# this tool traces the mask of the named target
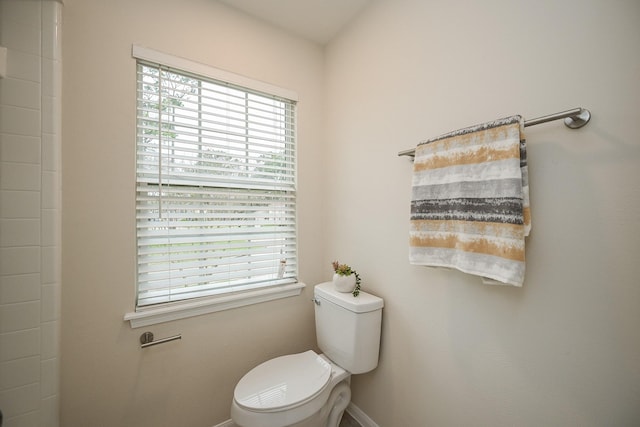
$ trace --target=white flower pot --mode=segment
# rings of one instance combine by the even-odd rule
[[[354,273],[348,276],[343,276],[336,273],[333,276],[333,285],[337,291],[347,293],[351,292],[355,289],[356,283],[356,277]]]

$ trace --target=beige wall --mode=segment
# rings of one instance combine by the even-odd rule
[[[353,378],[353,401],[381,426],[516,425],[520,426],[639,425],[640,295],[640,216],[638,116],[640,109],[640,6],[637,1],[575,0],[541,2],[377,0],[326,51],[261,24],[209,0],[157,1],[67,0],[64,7],[63,156],[63,254],[61,426],[210,426],[227,419],[233,385],[248,368],[266,358],[314,346],[310,288],[302,296],[151,327],[157,337],[182,333],[183,340],[141,351],[137,341],[142,330],[131,330],[121,317],[133,308],[135,247],[134,232],[134,63],[129,54],[133,42],[298,91],[299,95],[301,278],[310,285],[329,276],[327,265],[333,258],[353,265],[363,277],[364,288],[385,298],[381,361],[377,371]],[[523,289],[484,286],[464,274],[409,266],[407,245],[411,163],[395,155],[422,139],[460,127],[516,113],[531,118],[577,106],[590,108],[594,116],[587,128],[571,132],[559,122],[528,128],[533,230],[527,244],[528,272]]]
[[[61,422],[65,427],[176,426],[210,427],[227,419],[234,385],[251,366],[277,355],[306,350],[315,344],[310,285],[301,296],[150,327],[132,330],[122,315],[134,309],[135,263],[135,156],[135,62],[131,57],[131,45],[135,43],[296,91],[299,96],[299,180],[300,278],[311,285],[321,280],[325,271],[318,261],[322,257],[321,220],[321,189],[324,91],[322,49],[261,24],[211,0],[67,0],[64,7],[63,156],[63,256]],[[151,330],[158,338],[182,333],[182,340],[142,350],[137,339],[144,330]]]
[[[353,401],[381,426],[633,426],[640,424],[640,285],[640,141],[637,134],[640,106],[640,3],[636,1],[579,0],[528,2],[518,1],[378,0],[326,50],[327,108],[327,205],[326,259],[337,258],[354,266],[362,276],[364,288],[385,297],[381,362],[375,372],[353,378]],[[574,132],[558,122],[527,128],[533,228],[527,243],[527,273],[524,288],[486,286],[466,274],[408,266],[408,227],[411,162],[395,155],[424,139],[458,128],[517,113],[532,118],[579,106],[591,109],[594,118],[585,128]]]

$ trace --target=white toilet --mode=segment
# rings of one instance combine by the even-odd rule
[[[317,344],[323,354],[319,355],[310,350],[303,353],[283,356],[265,362],[250,370],[236,385],[231,410],[231,418],[236,425],[242,427],[337,427],[350,400],[351,392],[349,387],[351,374],[365,373],[375,369],[378,363],[383,299],[361,291],[358,297],[336,291],[331,281],[314,286],[314,295]]]

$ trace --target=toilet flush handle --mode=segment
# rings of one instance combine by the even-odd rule
[[[314,298],[311,299],[311,301],[313,301],[316,305],[320,306],[321,304],[320,300],[314,297]]]

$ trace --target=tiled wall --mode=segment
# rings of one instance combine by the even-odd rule
[[[60,279],[60,147],[61,65],[60,37],[62,4],[52,0],[0,0],[0,45],[7,48],[7,76],[0,80],[0,408],[4,415],[4,427],[41,426],[58,426]]]

